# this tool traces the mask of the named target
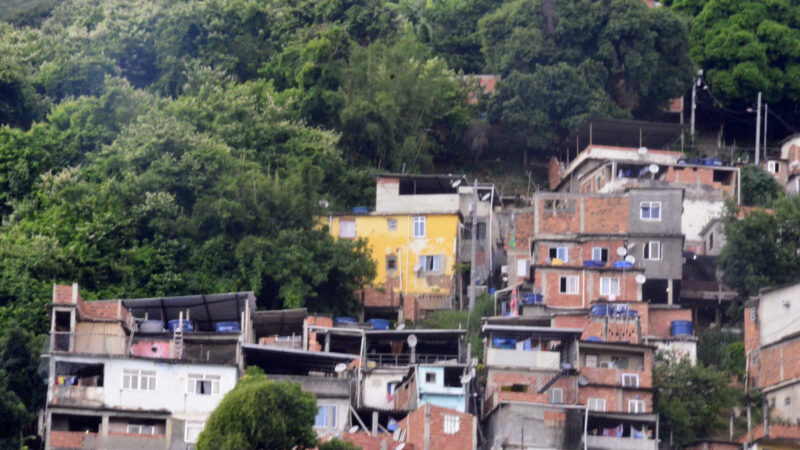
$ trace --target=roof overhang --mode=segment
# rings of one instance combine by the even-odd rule
[[[511,336],[528,337],[532,336],[563,339],[567,338],[578,339],[584,331],[582,329],[572,328],[556,328],[536,326],[503,325],[484,324],[481,329],[481,336],[487,336],[491,334],[502,334],[506,336]]]
[[[267,374],[306,375],[311,371],[330,373],[335,373],[335,367],[341,363],[348,364],[354,360],[359,359],[358,355],[328,352],[314,352],[280,347],[251,344],[243,344],[243,353],[248,366],[254,365],[262,368]]]
[[[146,314],[148,318],[155,319],[159,318],[165,322],[179,318],[179,313],[184,312],[184,319],[189,319],[196,323],[200,331],[213,331],[215,322],[240,322],[242,313],[248,305],[251,312],[256,310],[255,296],[252,291],[241,292],[201,295],[131,299],[122,300],[123,304],[136,319],[143,319]]]

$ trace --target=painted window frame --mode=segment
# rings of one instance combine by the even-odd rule
[[[353,219],[344,219],[339,221],[339,238],[344,239],[355,239],[357,236],[356,225],[356,221]]]
[[[621,383],[623,387],[629,387],[638,388],[639,386],[639,374],[631,373],[622,373],[621,376]],[[625,379],[629,379],[635,380],[635,383],[629,383],[631,382],[626,383]]]
[[[661,221],[662,216],[661,211],[662,210],[660,201],[644,201],[640,203],[640,219],[644,221]],[[653,212],[655,208],[658,212],[658,217],[654,217]],[[645,206],[648,212],[647,217],[645,217]]]
[[[189,373],[187,376],[187,394],[202,396],[207,396],[220,395],[221,389],[221,375],[213,375],[205,373]],[[210,382],[210,392],[207,393],[203,392],[197,392],[197,388],[198,382]]]
[[[447,435],[454,435],[458,433],[460,429],[460,416],[452,414],[443,414],[443,433]]]
[[[199,421],[187,421],[184,430],[184,443],[194,444],[197,442],[197,438],[202,431],[203,431],[205,426],[205,422]],[[199,431],[195,435],[194,439],[190,439],[190,435],[189,433],[190,429],[195,429],[199,427]]]
[[[663,256],[663,247],[661,241],[647,241],[643,248],[643,258],[650,261],[661,261]],[[658,249],[658,253],[657,257],[653,257],[654,255],[653,249],[654,247]]]
[[[628,399],[628,413],[639,414],[646,413],[646,405],[645,400],[637,399]]]
[[[398,227],[398,223],[397,219],[396,219],[391,218],[387,219],[387,225],[388,231],[396,231]]]
[[[559,293],[569,295],[580,295],[580,277],[576,275],[565,275],[559,277]],[[562,291],[562,279],[566,279],[566,289]],[[574,285],[574,291],[569,290],[571,285]],[[574,283],[569,282],[574,280]]]
[[[338,424],[338,405],[325,402],[318,403],[318,410],[314,420],[314,428],[335,429]],[[323,410],[325,411],[324,417],[325,421],[324,425],[318,424]]]
[[[413,219],[413,235],[412,233],[413,238],[426,238],[426,227],[427,223],[426,216],[414,216]]]
[[[441,255],[420,255],[419,260],[420,269],[419,272],[424,273],[440,273],[442,270],[444,265],[442,261],[445,258]],[[430,260],[430,269],[428,269]]]
[[[548,398],[550,404],[564,404],[564,392],[562,388],[551,388]],[[559,401],[556,401],[556,397],[557,399]]]
[[[122,389],[130,391],[156,391],[157,387],[157,372],[153,370],[131,369],[123,369],[122,374]],[[148,388],[142,388],[145,378],[147,381]],[[128,378],[128,387],[125,387],[126,378]]]
[[[600,295],[609,296],[615,295],[616,296],[620,295],[621,289],[621,282],[620,278],[616,277],[600,277]],[[614,281],[616,284],[616,290],[611,289]]]
[[[590,397],[587,401],[587,407],[590,411],[605,412],[606,410],[606,398]]]
[[[606,247],[592,247],[592,259],[593,261],[597,261],[608,262],[608,248]],[[599,253],[599,258],[596,257],[596,253]],[[603,253],[605,253],[605,257],[603,257]]]
[[[563,246],[556,246],[552,247],[549,247],[548,254],[548,258],[552,261],[554,256],[551,256],[552,250],[555,250],[555,258],[559,259],[565,264],[569,262],[569,247]]]

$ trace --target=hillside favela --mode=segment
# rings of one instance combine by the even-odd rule
[[[800,0],[0,0],[0,450],[800,450]]]

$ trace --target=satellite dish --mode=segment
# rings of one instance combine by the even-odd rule
[[[636,258],[632,255],[628,255],[625,257],[625,261],[630,263],[631,265],[635,264],[636,260]]]
[[[649,167],[649,171],[654,174],[658,173],[659,171],[659,166],[656,164],[651,164]]]
[[[418,341],[417,337],[413,334],[412,334],[408,336],[407,341],[409,347],[413,348],[417,346]]]
[[[328,209],[327,208],[329,207],[329,203],[327,200],[323,199],[320,199],[318,203],[320,207]]]
[[[590,380],[584,375],[580,375],[578,378],[578,384],[581,386],[586,386],[589,384]]]
[[[630,252],[635,246],[635,242],[630,244],[627,247],[628,252]]]
[[[637,151],[638,154],[643,156],[647,153],[648,149],[646,147],[642,146],[643,147],[639,147]]]
[[[348,433],[356,433],[360,427],[357,425],[352,427],[348,430]]]
[[[460,382],[461,380],[461,384],[467,384],[471,381],[472,377],[471,375],[467,374],[462,376],[461,375]]]
[[[450,183],[453,188],[457,188],[462,182],[462,180],[460,179],[455,179],[457,180],[452,180],[451,183]]]
[[[486,201],[489,200],[490,196],[491,196],[491,192],[484,194],[481,198],[482,201]]]
[[[340,363],[336,365],[334,369],[336,373],[341,373],[343,372],[347,369],[347,365],[344,363]]]
[[[414,273],[415,272],[418,272],[421,268],[420,264],[416,264],[413,268]]]
[[[617,255],[621,257],[626,255],[627,253],[627,249],[623,246],[619,247],[618,247],[616,251]]]
[[[405,448],[406,444],[407,443],[402,443],[396,447],[395,450],[403,450]]]
[[[646,276],[643,274],[637,274],[635,278],[636,283],[640,285],[644,284],[646,280]]]
[[[405,323],[401,323],[396,326],[396,330],[403,330],[405,327]]]

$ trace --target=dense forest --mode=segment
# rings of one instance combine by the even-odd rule
[[[659,119],[669,100],[686,94],[699,67],[715,99],[708,107],[720,117],[751,102],[761,90],[776,112],[791,123],[800,95],[800,9],[796,0],[677,0],[655,9],[637,0],[36,0],[0,4],[0,326],[39,335],[47,330],[46,308],[54,282],[78,282],[85,299],[253,290],[261,308],[302,307],[339,314],[355,309],[352,292],[373,279],[375,270],[363,242],[335,241],[313,220],[316,213],[372,203],[372,175],[375,171],[513,173],[529,169],[519,163],[545,159],[572,128],[589,116]],[[500,75],[495,95],[483,95],[470,74]],[[38,401],[30,400],[27,413],[36,411]],[[15,418],[26,421],[24,408]]]

